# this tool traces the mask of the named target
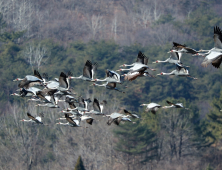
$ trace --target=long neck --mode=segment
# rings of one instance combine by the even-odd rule
[[[24,79],[18,78],[12,81],[20,81]]]
[[[95,86],[104,86],[105,88],[106,84],[99,85],[101,84],[96,84],[94,83]]]
[[[104,79],[95,79],[95,81],[106,81],[108,79],[106,78]]]
[[[136,64],[134,63],[130,65],[124,64],[122,65],[126,67],[127,66],[134,66]]]
[[[82,77],[82,75],[78,77],[69,77],[69,79],[81,79]]]
[[[163,75],[174,75],[175,73],[174,74],[175,71],[170,72],[172,73],[166,73],[162,72]]]
[[[14,93],[10,95],[17,96],[22,96],[20,94]]]
[[[164,63],[168,62],[170,58],[169,58],[164,61],[157,60],[156,64],[157,63]]]
[[[34,120],[31,119],[27,120],[23,119],[22,121],[27,122],[32,122]]]
[[[176,106],[173,105],[169,106],[164,106],[161,108],[165,109],[174,107]]]
[[[69,125],[69,121],[68,123],[60,123],[62,122],[58,123],[61,125],[65,125],[65,126]]]

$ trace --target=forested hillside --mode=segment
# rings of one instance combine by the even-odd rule
[[[213,31],[214,26],[222,27],[222,2],[218,0],[207,1],[177,0],[117,0],[113,1],[91,0],[65,0],[55,1],[38,0],[5,1],[0,0],[0,81],[0,111],[0,148],[1,154],[0,159],[1,169],[74,169],[78,158],[81,156],[85,169],[97,170],[124,169],[130,170],[135,169],[157,170],[168,169],[188,170],[193,169],[213,169],[217,170],[222,169],[221,159],[222,119],[222,94],[221,87],[222,71],[210,65],[206,68],[201,67],[203,57],[184,54],[182,60],[184,65],[190,66],[189,73],[198,80],[184,77],[168,76],[155,76],[161,72],[170,72],[175,69],[174,65],[167,63],[151,63],[157,60],[164,60],[169,57],[168,52],[172,46],[172,41],[184,44],[197,50],[214,48]],[[32,75],[34,69],[49,75],[49,80],[59,77],[60,73],[71,71],[75,77],[81,75],[84,64],[88,59],[99,64],[95,77],[100,78],[105,77],[105,69],[117,70],[121,64],[130,64],[135,62],[139,50],[149,57],[149,66],[157,71],[148,71],[157,78],[142,77],[130,82],[126,81],[117,87],[126,93],[121,93],[103,88],[91,86],[92,83],[79,80],[71,80],[72,91],[86,98],[97,98],[109,102],[105,107],[105,115],[125,109],[137,113],[141,118],[133,123],[128,122],[122,123],[118,126],[106,124],[107,119],[101,116],[94,116],[95,120],[92,126],[82,122],[82,128],[63,127],[56,125],[57,119],[62,116],[61,110],[68,106],[61,102],[58,109],[37,108],[35,102],[28,102],[26,98],[22,98],[10,95],[18,89],[18,83],[11,81],[16,78],[22,78],[26,75]],[[159,110],[156,115],[145,112],[141,104],[153,102],[166,105],[166,100],[183,103],[187,109],[179,109]],[[49,126],[33,125],[19,121],[26,118],[27,110],[34,115],[44,112],[44,122]]]

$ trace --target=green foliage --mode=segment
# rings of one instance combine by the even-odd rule
[[[157,157],[157,150],[158,148],[156,144],[156,136],[149,127],[148,124],[142,124],[138,121],[137,120],[135,124],[130,123],[126,123],[114,131],[114,134],[119,137],[119,141],[116,146],[116,150],[123,152],[129,155],[141,155],[140,162],[147,162]]]
[[[83,164],[83,160],[82,162],[81,156],[79,156],[77,162],[75,166],[75,169],[73,170],[85,170],[85,168]]]
[[[207,170],[214,170],[213,166],[212,168],[210,164],[209,163],[206,169]]]
[[[220,96],[219,98],[215,98],[212,103],[212,109],[208,115],[207,116],[207,117],[209,120],[208,126],[209,130],[210,130],[217,141],[220,139],[222,139],[222,112],[220,111],[222,107],[222,89],[220,92]]]

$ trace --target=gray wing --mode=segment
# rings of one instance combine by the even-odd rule
[[[86,120],[87,123],[91,125],[92,125],[94,119],[92,118],[90,118]]]
[[[34,117],[29,113],[27,113],[27,116],[31,119],[35,121],[36,121],[36,118]]]
[[[122,117],[118,117],[117,119],[114,119],[114,123],[117,125],[119,125],[120,121],[121,123]]]
[[[213,61],[212,60],[212,65],[216,68],[220,68],[220,65],[222,61],[222,56],[221,54],[218,58],[217,56],[217,59]]]
[[[50,89],[58,88],[59,86],[59,82],[53,81],[52,81],[45,86]]]
[[[131,113],[124,109],[124,113],[127,115],[133,116],[132,115]]]
[[[37,70],[34,70],[34,76],[38,78],[39,79],[43,80],[40,74]]]
[[[214,28],[214,34],[213,39],[214,37],[215,46],[216,48],[220,48],[221,50],[222,46],[222,32],[220,28],[216,26]]]
[[[80,96],[78,99],[79,106],[85,108],[85,104],[84,99]]]
[[[92,74],[93,66],[91,62],[92,61],[87,60],[83,69],[83,76],[91,79],[92,78]]]
[[[110,116],[107,122],[108,125],[111,125],[114,120],[114,118],[113,120]]]
[[[76,107],[74,103],[75,102],[69,102],[69,106],[71,109],[75,109]]]
[[[101,111],[101,107],[100,109],[99,101],[95,98],[94,97],[93,106],[94,111],[102,112]]]
[[[203,67],[207,67],[211,62],[213,64],[214,61],[214,67],[218,68],[220,65],[221,61],[222,60],[218,58],[221,58],[222,53],[213,51],[208,55],[207,55],[201,64]]]
[[[65,114],[65,117],[67,121],[71,124],[75,126],[77,125],[75,121],[70,117],[69,116],[68,114]]]
[[[139,63],[144,64],[144,57],[142,52],[140,50],[139,53],[138,53],[136,62]]]
[[[167,101],[166,102],[170,105],[176,105],[174,103]]]
[[[151,110],[151,111],[155,116],[156,112],[155,110]]]
[[[34,76],[28,75],[25,77],[27,81],[42,81],[42,80]]]
[[[68,88],[67,75],[65,73],[61,72],[59,79],[59,86],[61,87]]]

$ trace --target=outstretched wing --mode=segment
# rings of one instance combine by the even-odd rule
[[[185,48],[186,47],[185,43],[184,45],[174,42],[173,43],[174,46],[172,47],[181,48]]]
[[[63,72],[61,72],[59,79],[59,86],[61,87],[68,88],[68,84],[67,79],[68,78],[66,74]]]
[[[36,121],[36,118],[32,116],[29,112],[27,112],[27,116],[31,119],[35,121]]]
[[[170,105],[176,105],[174,103],[167,101],[166,102]]]
[[[34,70],[34,76],[42,80],[43,80],[40,74],[37,70]]]
[[[213,39],[214,37],[215,46],[216,48],[220,48],[221,50],[222,46],[222,32],[220,28],[216,26],[214,28],[214,34]]]
[[[101,107],[100,109],[99,101],[95,98],[94,97],[93,106],[94,111],[102,112],[101,111]]]
[[[93,66],[91,62],[92,61],[87,60],[83,69],[83,76],[91,79],[92,78],[92,74]]]
[[[127,115],[133,116],[132,115],[131,113],[124,109],[124,113]]]
[[[140,50],[139,53],[138,53],[136,62],[139,63],[147,65],[148,63],[148,59]]]
[[[70,118],[68,114],[65,114],[65,117],[67,121],[71,124],[76,125],[76,123],[71,117]]]
[[[220,68],[220,65],[222,61],[222,55],[219,56],[218,58],[217,56],[217,60],[216,58],[213,62],[212,60],[212,65],[216,68]]]

